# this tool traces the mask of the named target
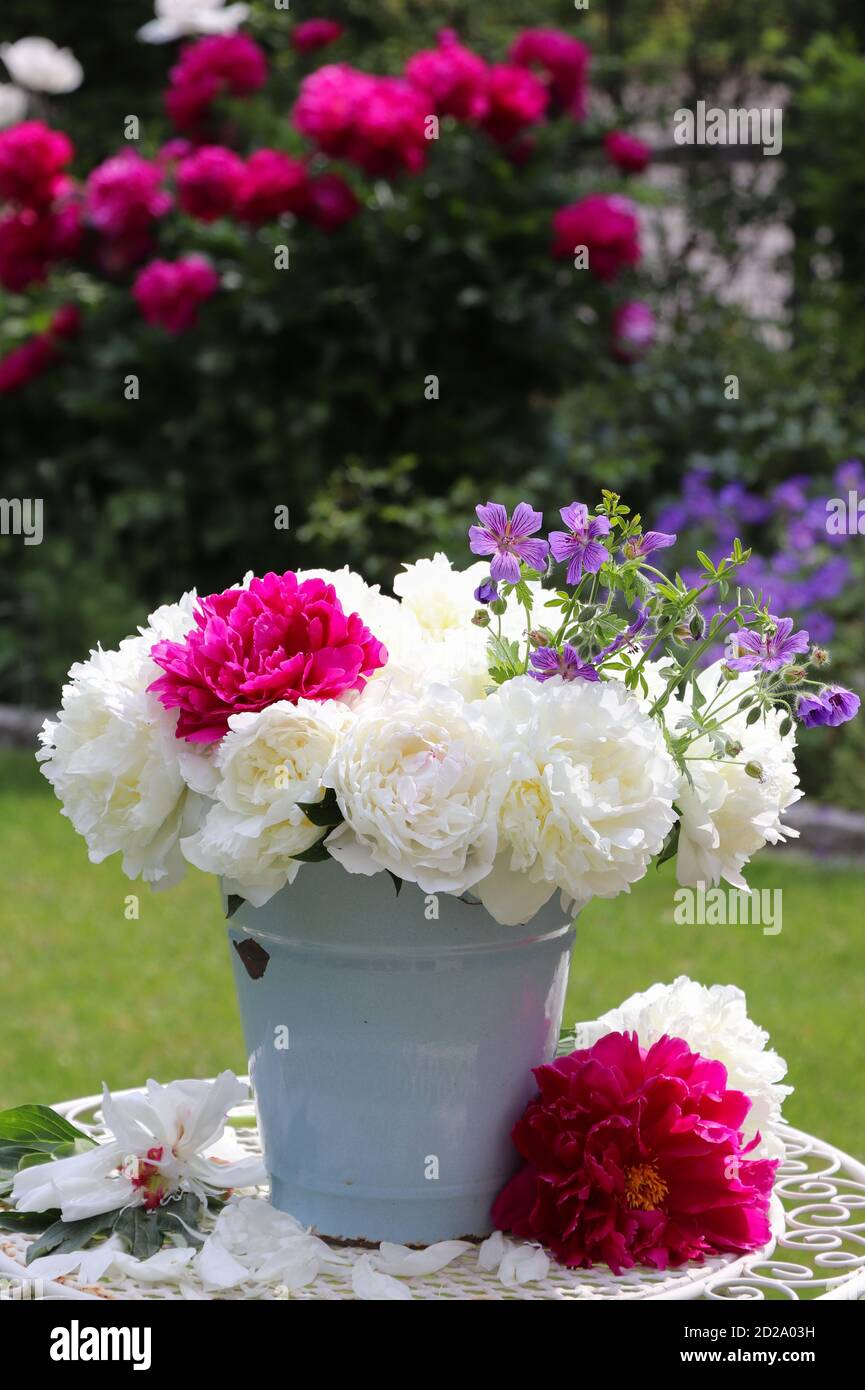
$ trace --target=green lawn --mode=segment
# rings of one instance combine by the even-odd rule
[[[135,1084],[151,1075],[163,1080],[245,1066],[216,887],[194,870],[178,889],[160,896],[141,889],[139,921],[125,918],[126,896],[141,887],[127,883],[116,860],[93,867],[28,754],[0,753],[0,866],[3,888],[0,922],[0,1107],[34,1100],[49,1102],[98,1090],[103,1079],[113,1088]],[[791,1122],[815,1130],[864,1158],[863,1079],[865,1075],[865,975],[862,940],[864,874],[855,869],[837,869],[766,855],[750,875],[753,887],[784,887],[782,934],[765,936],[759,927],[679,926],[674,923],[671,870],[652,871],[630,897],[593,904],[580,919],[566,1017],[591,1017],[651,982],[685,972],[705,982],[736,982],[747,991],[751,1015],[770,1031],[798,1089],[786,1111]]]

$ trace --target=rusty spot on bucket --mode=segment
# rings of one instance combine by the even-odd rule
[[[269,953],[255,941],[247,939],[240,941],[234,941],[234,946],[250,978],[254,980],[260,979],[265,973],[270,957]]]

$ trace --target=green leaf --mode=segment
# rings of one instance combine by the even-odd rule
[[[133,1257],[140,1259],[146,1259],[158,1252],[163,1242],[163,1233],[160,1227],[157,1212],[146,1212],[143,1207],[128,1207],[119,1214],[114,1213],[113,1231],[126,1242]]]
[[[0,1112],[0,1141],[6,1141],[11,1144],[36,1147],[45,1144],[54,1145],[80,1139],[89,1139],[86,1134],[49,1107],[41,1105],[24,1105]]]
[[[155,1214],[157,1225],[163,1237],[169,1239],[174,1243],[200,1245],[204,1243],[205,1236],[199,1230],[200,1220],[205,1208],[200,1199],[191,1193],[185,1193],[178,1200],[168,1202],[158,1208]]]
[[[44,1230],[46,1226],[56,1223],[60,1216],[59,1210],[50,1210],[45,1212],[0,1211],[0,1230],[8,1231],[14,1233],[37,1234]]]
[[[332,788],[328,788],[320,801],[312,803],[297,803],[299,809],[303,811],[309,821],[316,826],[331,828],[341,823],[343,819],[343,814],[337,802],[336,791]]]
[[[33,1260],[50,1253],[62,1254],[85,1248],[96,1235],[106,1233],[112,1229],[118,1216],[117,1210],[107,1213],[73,1222],[66,1222],[61,1219],[54,1222],[39,1239],[28,1247],[25,1264],[29,1265]]]
[[[665,863],[677,855],[680,831],[680,822],[677,820],[668,834],[665,840],[661,850],[656,858],[656,869],[658,869]]]
[[[242,896],[233,894],[227,895],[226,920],[232,918],[239,908],[244,904],[245,900]]]
[[[398,897],[402,888],[404,881],[391,871],[387,870],[388,873],[391,879],[394,884],[396,897]]]

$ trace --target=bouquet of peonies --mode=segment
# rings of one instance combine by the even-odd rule
[[[818,678],[827,654],[769,610],[765,596],[736,587],[736,574],[749,558],[737,540],[718,566],[698,552],[703,577],[694,584],[666,577],[651,561],[676,537],[644,529],[616,494],[606,491],[594,514],[576,501],[561,510],[562,527],[541,540],[542,516],[522,502],[510,517],[498,503],[482,505],[469,534],[472,552],[485,558],[460,571],[442,554],[403,567],[390,598],[347,569],[250,576],[224,592],[159,608],[136,635],[72,668],[60,713],[42,731],[42,767],[95,863],[120,851],[125,872],[162,888],[178,880],[187,862],[223,877],[226,892],[260,907],[312,861],[334,859],[350,874],[388,873],[429,893],[472,894],[502,924],[526,923],[558,890],[565,910],[575,911],[595,896],[614,897],[642,877],[652,861],[676,857],[680,884],[744,884],[741,870],[761,845],[785,838],[781,815],[800,795],[794,760],[794,724],[839,724],[856,714],[858,697]],[[727,657],[702,670],[703,652],[726,641]],[[714,590],[722,608],[706,617],[706,597]]]

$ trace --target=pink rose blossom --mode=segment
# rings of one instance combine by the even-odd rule
[[[171,196],[162,188],[163,171],[158,164],[149,161],[132,151],[124,151],[108,159],[94,169],[86,181],[84,197],[84,215],[87,222],[105,237],[113,240],[131,237],[149,230],[153,221],[165,215],[171,205]]]
[[[554,242],[553,253],[556,257],[573,258],[578,247],[588,248],[588,267],[592,274],[602,280],[612,280],[625,267],[635,265],[640,261],[639,225],[634,206],[628,199],[595,193],[559,210],[553,217]]]
[[[587,80],[591,54],[589,49],[579,41],[557,29],[528,29],[517,36],[510,50],[509,57],[511,62],[519,66],[541,68],[547,76],[554,106],[580,120],[585,117]]]
[[[31,284],[43,282],[54,263],[72,258],[78,253],[81,237],[80,208],[77,202],[70,199],[49,210],[22,209],[10,211],[0,219],[0,285],[13,292],[21,292]]]
[[[534,74],[522,67],[501,64],[490,67],[486,92],[487,110],[480,125],[496,143],[507,144],[525,131],[527,127],[540,121],[545,114],[549,101],[549,90]]]
[[[495,1200],[492,1215],[497,1227],[545,1244],[560,1263],[578,1269],[605,1262],[616,1275],[639,1264],[663,1269],[720,1252],[746,1253],[766,1244],[770,1236],[768,1209],[777,1162],[745,1157],[759,1140],[743,1146],[742,1124],[752,1105],[745,1093],[728,1089],[724,1064],[692,1053],[684,1040],[665,1036],[645,1051],[633,1033],[610,1033],[590,1047],[535,1069],[539,1092],[513,1130],[513,1142],[526,1163]]]
[[[20,123],[0,132],[0,201],[7,200],[28,208],[42,209],[51,204],[59,190],[64,168],[71,162],[74,152],[73,145],[65,134],[49,127],[42,122],[34,120]]]
[[[153,260],[138,273],[133,286],[133,293],[142,315],[147,322],[161,326],[171,333],[179,333],[194,325],[197,321],[199,305],[217,291],[219,279],[208,260],[198,255],[190,255],[173,262],[162,260]]]
[[[291,42],[296,51],[302,53],[312,52],[327,46],[340,38],[344,32],[344,26],[336,21],[323,18],[307,20],[296,25],[291,34]]]
[[[237,215],[240,220],[256,225],[271,221],[287,212],[300,213],[306,208],[309,198],[310,177],[306,165],[301,161],[279,151],[262,149],[255,152],[247,162],[240,181],[237,198]]]
[[[176,173],[178,203],[184,211],[203,222],[211,222],[232,212],[236,206],[245,172],[243,160],[232,151],[221,146],[202,146],[180,161]]]
[[[166,673],[150,686],[166,709],[180,709],[176,737],[207,744],[223,737],[231,715],[260,710],[278,701],[335,699],[352,690],[361,689],[369,675],[385,664],[388,655],[382,643],[366,628],[358,614],[345,614],[333,587],[317,577],[300,582],[294,572],[253,579],[247,589],[233,589],[199,600],[195,618],[196,625],[182,642],[161,641],[152,648],[152,658]]]
[[[246,97],[263,86],[268,75],[264,51],[247,35],[237,33],[228,35],[213,35],[205,37],[185,47],[170,74],[170,86],[165,98],[168,114],[177,129],[188,132],[196,130],[209,115],[212,104],[221,96]]]
[[[644,355],[654,345],[657,329],[656,318],[651,307],[643,301],[633,300],[622,304],[615,310],[612,327],[614,355],[621,361],[630,362]]]
[[[75,337],[80,329],[81,315],[76,305],[64,305],[56,311],[45,331],[31,337],[0,360],[0,394],[12,392],[22,388],[45,371],[60,355],[57,349],[57,342]]]
[[[443,29],[438,36],[438,47],[415,54],[406,64],[406,79],[429,98],[431,111],[440,115],[451,115],[462,121],[478,120],[486,113],[488,105],[486,93],[488,67],[485,61],[471,50],[460,43],[457,35],[453,29]]]
[[[428,102],[411,84],[396,78],[371,76],[343,64],[330,64],[318,69],[303,80],[293,115],[297,128],[327,154],[352,161],[372,176],[392,177],[403,170],[416,174],[424,165],[427,152],[425,130]]]
[[[302,214],[305,220],[327,233],[333,232],[356,216],[360,210],[361,205],[351,188],[343,178],[335,174],[323,174],[310,183],[309,200]]]
[[[644,141],[626,132],[614,131],[607,134],[604,138],[604,149],[610,161],[626,174],[634,174],[642,172],[651,161],[651,148]]]

